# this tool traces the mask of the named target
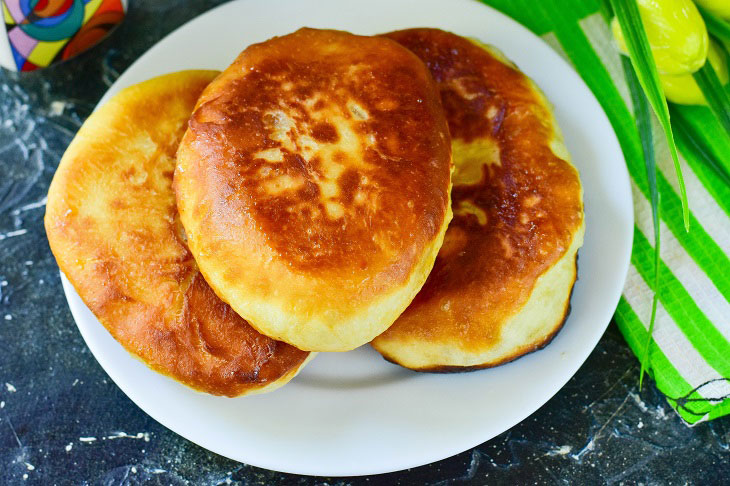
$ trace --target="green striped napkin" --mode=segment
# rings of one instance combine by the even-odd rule
[[[702,159],[709,155],[730,168],[730,137],[716,121],[709,109],[703,107],[670,105],[690,206],[690,232],[684,230],[679,192],[669,151],[658,123],[654,118],[654,134],[661,216],[661,251],[659,303],[647,370],[669,402],[689,425],[730,414],[730,196],[730,188],[703,165]],[[605,12],[599,0],[481,0],[515,19],[542,37],[572,64],[596,96],[612,124],[624,153],[632,181],[636,221],[633,252],[626,285],[615,315],[616,322],[635,354],[642,358],[647,337],[652,301],[654,237],[648,186],[640,141],[624,70],[625,65],[614,44]],[[677,130],[678,121],[683,129]]]

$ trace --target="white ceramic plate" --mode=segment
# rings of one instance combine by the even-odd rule
[[[73,316],[91,351],[116,384],[143,410],[174,432],[214,452],[248,464],[284,472],[334,476],[383,473],[426,464],[462,452],[501,433],[529,416],[552,397],[578,369],[601,338],[615,310],[627,271],[632,238],[633,214],[628,175],[616,137],[597,101],[572,68],[547,45],[513,20],[473,0],[297,0],[265,1],[243,0],[223,5],[191,21],[165,38],[134,63],[109,90],[102,102],[125,86],[168,72],[194,68],[224,69],[246,45],[291,32],[302,26],[342,29],[361,34],[372,34],[410,27],[432,26],[471,36],[496,46],[537,82],[552,103],[585,188],[586,240],[580,255],[579,279],[572,300],[573,308],[565,327],[547,348],[496,369],[454,375],[418,374],[388,363],[368,346],[343,354],[321,353],[294,381],[273,394],[231,399],[202,395],[154,372],[129,356],[98,322],[64,278],[63,284]]]

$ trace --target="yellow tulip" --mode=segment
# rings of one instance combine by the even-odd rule
[[[707,103],[699,87],[691,74],[674,76],[670,75],[660,75],[659,77],[667,99],[672,102],[680,104],[693,105],[707,104]],[[721,47],[713,41],[711,41],[708,53],[708,59],[720,80],[721,84],[725,85],[728,81],[728,68],[724,53],[721,51]]]
[[[642,20],[651,48],[659,74],[677,75],[692,73],[699,69],[705,62],[707,55],[709,39],[705,24],[695,4],[690,0],[638,0],[637,2]],[[624,37],[617,21],[614,17],[612,24],[613,33],[622,52],[627,53]]]
[[[730,20],[730,0],[695,0],[695,4],[696,3],[701,6],[706,10],[712,13],[721,18]]]

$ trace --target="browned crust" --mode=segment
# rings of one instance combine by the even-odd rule
[[[428,67],[439,89],[451,133],[455,168],[452,193],[453,218],[432,271],[420,292],[392,326],[372,342],[377,350],[408,342],[409,361],[418,354],[417,342],[433,348],[453,346],[453,351],[462,350],[465,356],[475,356],[496,348],[514,316],[529,303],[538,279],[563,258],[572,245],[580,245],[584,226],[581,183],[578,174],[562,150],[560,136],[548,103],[535,85],[511,63],[495,52],[460,36],[436,29],[418,28],[383,34],[412,50]],[[547,344],[547,340],[504,351],[498,362],[486,363],[477,367],[496,366]],[[560,303],[553,301],[554,316],[546,316],[546,325],[557,323],[563,299],[569,292],[569,281],[560,284],[565,290]],[[389,349],[391,359],[397,355],[396,349]]]
[[[469,366],[443,366],[423,367],[419,368],[406,366],[387,356],[381,352],[384,359],[389,362],[418,372],[439,373],[447,374],[450,373],[458,373],[474,371],[491,368],[506,364],[527,355],[541,350],[551,343],[564,326],[571,312],[571,302],[574,286],[578,279],[578,255],[576,252],[575,263],[575,273],[576,277],[571,288],[562,317],[553,331],[541,341],[519,349],[509,356],[495,362]]]
[[[157,371],[195,389],[217,395],[235,396],[260,390],[290,379],[310,354],[260,334],[216,296],[200,274],[186,244],[177,215],[172,187],[175,151],[198,95],[217,73],[208,71],[188,71],[155,78],[123,91],[90,117],[66,151],[50,187],[44,223],[50,246],[59,266],[85,303],[114,338],[128,351]]]
[[[268,251],[294,273],[332,282],[332,288],[356,295],[338,297],[327,304],[334,308],[352,300],[364,300],[406,281],[427,247],[438,237],[449,208],[451,153],[446,122],[441,109],[439,97],[427,70],[416,56],[389,38],[354,36],[344,31],[305,29],[248,47],[220,78],[204,91],[179,151],[189,162],[184,174],[176,172],[177,197],[194,200],[188,215],[183,201],[178,201],[186,228],[192,234],[192,222],[205,222],[196,238],[206,241],[237,241],[241,252]],[[238,281],[236,270],[242,259],[224,250],[231,283]],[[180,177],[186,179],[185,187],[195,187],[181,195]],[[197,258],[206,274],[211,274],[204,260]],[[212,281],[218,291],[226,295],[226,289]],[[310,139],[318,146],[309,153]],[[271,161],[263,153],[282,158]],[[320,298],[330,301],[325,292]]]
[[[344,31],[304,29],[248,47],[202,94],[179,148],[174,183],[180,217],[199,267],[215,291],[252,325],[267,335],[310,351],[346,351],[365,344],[392,324],[424,282],[434,262],[450,219],[451,149],[447,127],[438,92],[425,65],[411,52],[391,39],[353,35]]]

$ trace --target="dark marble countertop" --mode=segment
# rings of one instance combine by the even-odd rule
[[[90,353],[74,324],[61,287],[58,269],[48,247],[42,223],[46,191],[61,156],[79,126],[118,75],[156,41],[181,24],[221,2],[216,0],[134,1],[125,23],[100,45],[75,60],[42,71],[19,75],[0,70],[0,351],[0,484],[196,484],[204,485],[227,484],[482,484],[486,483],[653,484],[718,484],[730,482],[730,417],[690,428],[684,425],[651,383],[638,391],[638,363],[613,323],[591,356],[569,383],[536,413],[507,432],[471,450],[425,467],[368,478],[315,478],[276,473],[228,460],[189,442],[155,422],[128,399],[107,376]]]

